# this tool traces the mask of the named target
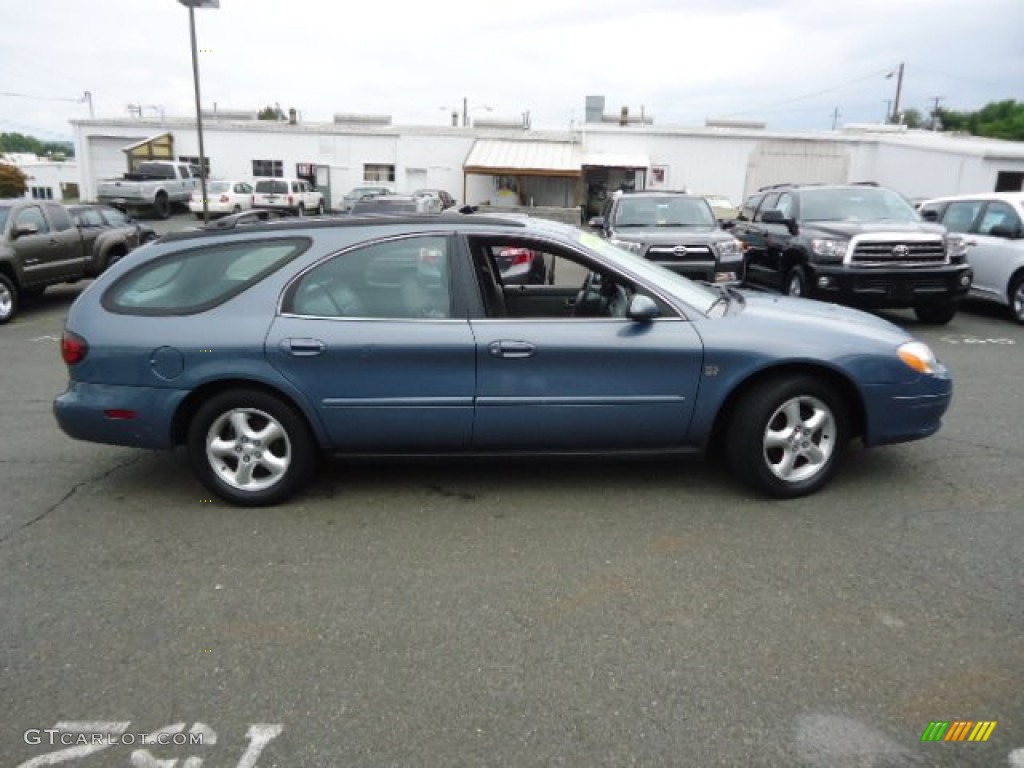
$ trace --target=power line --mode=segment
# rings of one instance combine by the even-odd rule
[[[27,94],[0,91],[0,96],[24,98],[41,101],[52,101],[76,103],[83,103],[87,100],[83,97],[76,98],[56,97],[50,97]]]
[[[803,100],[827,94],[867,80],[879,77],[884,77],[892,71],[889,67],[825,89],[754,108],[725,114],[723,117],[731,117],[767,111]]]

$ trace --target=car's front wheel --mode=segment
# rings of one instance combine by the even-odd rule
[[[0,272],[0,325],[7,323],[17,314],[19,299],[18,291],[13,282],[4,274]]]
[[[206,401],[197,411],[190,424],[187,439],[188,453],[194,472],[204,485],[223,499],[241,506],[264,506],[281,502],[308,481],[316,462],[316,447],[306,422],[292,407],[270,394],[256,390],[238,390],[221,393]]]
[[[1013,319],[1020,324],[1024,324],[1024,274],[1016,278],[1012,283],[1009,290],[1009,305]]]
[[[741,397],[731,421],[726,446],[730,466],[740,479],[767,494],[781,498],[791,498],[810,494],[822,488],[833,476],[849,438],[847,410],[840,396],[826,383],[812,376],[800,375],[791,377],[771,379],[757,385]]]
[[[799,265],[791,268],[787,274],[785,285],[785,293],[791,296],[802,297],[807,295],[807,283],[806,274],[803,268]]]

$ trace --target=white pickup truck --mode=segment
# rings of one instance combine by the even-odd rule
[[[150,208],[159,219],[168,219],[175,203],[187,205],[193,193],[201,188],[199,167],[184,163],[154,160],[141,163],[134,171],[124,175],[122,179],[104,181],[99,184],[98,195],[99,202],[130,212]]]

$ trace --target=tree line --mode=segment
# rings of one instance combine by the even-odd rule
[[[56,155],[62,155],[66,157],[74,157],[74,146],[72,142],[54,141],[42,141],[34,137],[15,132],[10,133],[2,132],[0,136],[0,153],[23,153],[34,154],[40,157],[50,157]]]

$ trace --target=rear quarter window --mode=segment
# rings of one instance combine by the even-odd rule
[[[152,316],[197,314],[222,304],[259,282],[304,252],[311,244],[307,237],[269,240],[253,240],[201,247],[171,254],[143,264],[117,280],[104,294],[101,303],[109,311],[120,314]]]

